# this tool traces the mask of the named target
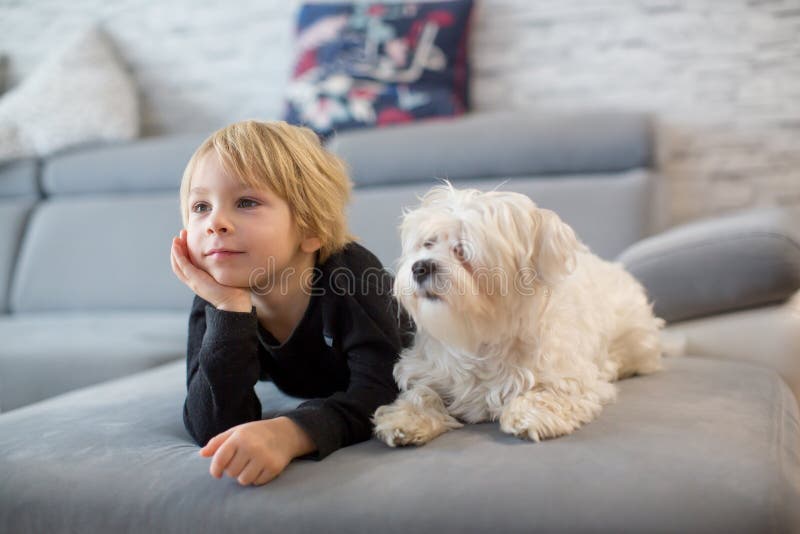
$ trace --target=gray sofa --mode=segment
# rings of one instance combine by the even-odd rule
[[[278,479],[261,488],[241,488],[231,479],[213,480],[180,419],[185,386],[183,354],[191,294],[171,275],[168,244],[180,225],[177,190],[183,166],[203,135],[148,139],[125,145],[82,148],[41,161],[22,161],[0,167],[0,340],[0,532],[226,532],[414,532],[557,531],[800,532],[800,430],[796,397],[800,395],[800,302],[790,297],[800,286],[800,248],[792,233],[797,215],[787,210],[757,210],[664,231],[662,184],[652,166],[653,144],[648,116],[621,113],[491,114],[337,135],[329,147],[348,161],[356,186],[349,215],[353,232],[392,270],[400,249],[396,229],[402,210],[442,177],[460,186],[501,187],[527,193],[540,205],[556,210],[598,255],[623,261],[645,283],[660,313],[671,320],[666,339],[686,355],[667,359],[663,373],[621,381],[619,399],[595,421],[567,437],[535,444],[501,434],[496,424],[470,425],[417,449],[391,449],[374,440],[340,450],[321,462],[295,461]],[[266,416],[298,403],[264,382],[257,387]],[[675,278],[688,265],[689,274]]]

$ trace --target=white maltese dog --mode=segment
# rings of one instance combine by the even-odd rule
[[[550,210],[538,208],[527,196],[513,192],[458,190],[448,183],[428,191],[419,208],[406,213],[401,228],[403,252],[394,286],[395,295],[416,321],[417,330],[413,346],[403,351],[393,371],[401,393],[394,403],[378,408],[374,415],[375,434],[388,445],[421,445],[449,430],[471,423],[499,419],[501,431],[535,441],[569,434],[598,415],[603,405],[616,399],[616,387],[610,382],[636,374],[645,374],[661,369],[660,329],[665,322],[654,315],[641,285],[619,265],[602,260],[577,239],[572,229]]]

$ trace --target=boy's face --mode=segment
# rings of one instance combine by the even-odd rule
[[[207,272],[220,284],[236,287],[264,287],[276,281],[285,268],[301,266],[304,255],[311,254],[318,248],[318,240],[311,238],[303,239],[294,221],[288,204],[268,189],[251,189],[225,171],[215,151],[210,149],[199,161],[192,178],[188,201],[187,244],[192,262]]]

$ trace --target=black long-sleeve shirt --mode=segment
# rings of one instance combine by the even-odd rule
[[[287,340],[281,344],[259,322],[254,308],[248,313],[221,311],[196,295],[190,314],[187,359],[187,392],[183,415],[186,428],[197,443],[203,445],[212,437],[236,425],[261,419],[261,405],[253,388],[258,380],[272,380],[279,389],[291,396],[311,399],[284,414],[304,430],[318,448],[310,457],[319,460],[342,447],[370,439],[372,431],[371,416],[379,406],[391,403],[399,393],[391,372],[401,349],[409,345],[413,337],[413,324],[391,296],[392,278],[373,254],[357,243],[349,243],[342,252],[332,255],[324,264],[316,266],[311,298],[304,315]]]

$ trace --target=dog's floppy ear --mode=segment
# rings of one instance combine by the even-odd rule
[[[485,198],[499,201],[494,204],[499,236],[506,237],[500,241],[508,246],[515,259],[517,269],[524,269],[527,273],[519,271],[514,275],[529,280],[531,275],[542,284],[553,285],[573,271],[577,260],[577,252],[585,248],[577,238],[571,227],[562,221],[554,211],[540,208],[526,195],[511,192],[488,193]]]
[[[545,209],[534,207],[530,213],[535,226],[533,263],[532,267],[536,270],[539,278],[548,285],[552,285],[571,273],[575,267],[577,259],[576,255],[584,246],[580,243],[571,227],[562,221],[555,212]]]

